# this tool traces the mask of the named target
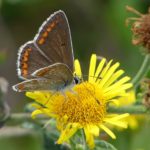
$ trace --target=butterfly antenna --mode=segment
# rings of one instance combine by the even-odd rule
[[[98,79],[102,79],[102,77],[97,76],[89,76],[92,77]],[[83,77],[87,77],[90,75],[83,75]]]

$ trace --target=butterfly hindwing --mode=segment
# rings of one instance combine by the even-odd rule
[[[73,75],[71,71],[67,66],[67,65],[60,63],[55,63],[55,64],[45,67],[35,71],[36,72],[33,72],[32,76],[35,77],[41,78],[41,77],[49,79],[52,78],[62,77],[63,80],[65,81],[69,80],[67,81],[70,82],[73,80]]]
[[[37,77],[37,78],[25,81],[22,82],[13,86],[13,88],[14,90],[19,92],[26,91],[34,91],[49,90],[56,91],[64,88],[69,85],[73,82],[73,77],[72,73],[69,68],[65,65],[60,63],[56,63],[56,64],[46,67],[40,69],[36,71],[32,74],[33,76]]]
[[[31,40],[30,42],[27,43],[22,46],[19,51],[18,56],[18,63],[17,61],[18,73],[19,77],[25,79],[34,78],[31,75],[34,71],[42,67],[48,66],[50,63],[50,62],[46,56],[45,56],[38,50],[37,49],[34,44],[33,44]]]

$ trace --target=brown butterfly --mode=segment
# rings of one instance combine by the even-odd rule
[[[22,46],[20,48],[18,54],[17,68],[19,77],[26,80],[13,86],[14,91],[23,92],[21,91],[50,90],[55,91],[63,89],[74,83],[78,83],[79,82],[78,78],[73,76],[74,68],[73,61],[74,63],[74,58],[70,30],[67,18],[64,12],[60,10],[53,14],[42,24],[33,40],[26,43]]]

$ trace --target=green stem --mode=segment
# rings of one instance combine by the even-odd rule
[[[132,82],[135,88],[136,88],[141,80],[146,74],[147,73],[149,68],[150,68],[150,55],[147,54],[145,57],[143,62],[139,70],[136,75],[133,79]]]
[[[85,134],[83,129],[81,129],[82,136],[83,146],[83,150],[87,150],[86,141],[86,139]]]
[[[143,105],[130,105],[132,106],[127,106],[119,107],[109,106],[107,111],[110,113],[124,113],[139,114],[145,114],[149,112],[150,110]],[[9,123],[20,123],[26,121],[36,122],[40,122],[42,123],[47,122],[48,119],[49,121],[49,117],[45,116],[37,116],[36,119],[32,119],[31,116],[31,114],[29,113],[13,113],[13,115],[12,113],[7,121]],[[84,143],[85,146],[86,144],[86,140],[85,135],[83,129],[82,131],[82,135]]]
[[[14,113],[10,114],[10,115],[8,119],[7,118],[7,123],[8,125],[12,125],[19,124],[26,121],[35,123],[44,124],[50,119],[49,117],[45,116],[37,116],[36,119],[32,119],[31,116],[31,114],[29,113]]]
[[[129,106],[117,107],[109,106],[108,111],[110,113],[118,113],[122,114],[123,113],[138,114],[144,114],[149,112],[149,108],[148,110],[144,105],[131,105],[133,106]]]

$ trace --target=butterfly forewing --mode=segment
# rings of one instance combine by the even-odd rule
[[[57,11],[46,20],[40,28],[38,34],[35,36],[34,41],[36,46],[43,51],[46,55],[53,63],[57,63],[58,62],[66,64],[70,69],[72,72],[73,70],[73,54],[72,43],[71,38],[69,25],[67,20],[66,16],[63,11]]]

